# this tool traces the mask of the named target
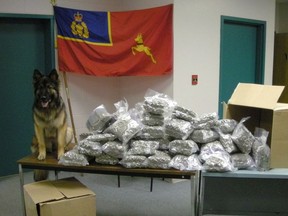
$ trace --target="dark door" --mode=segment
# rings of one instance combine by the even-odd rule
[[[220,117],[222,117],[223,111],[223,102],[227,102],[231,96],[235,88],[239,82],[246,83],[263,83],[264,77],[264,58],[265,36],[265,22],[261,21],[250,20],[230,17],[221,16],[221,42],[220,65],[219,102],[218,112]]]
[[[288,103],[288,33],[277,33],[278,34],[275,34],[274,53],[274,57],[273,78],[273,85],[280,85],[285,86],[284,90],[280,98],[279,97],[279,102],[284,103]]]
[[[0,161],[1,167],[0,172],[0,176],[14,174],[18,172],[18,167],[16,161],[22,157],[30,153],[30,146],[33,133],[32,108],[33,99],[32,76],[34,69],[38,68],[43,71],[50,71],[54,66],[54,61],[53,32],[53,21],[52,16],[30,16],[0,14],[0,60],[1,82],[0,97],[1,102],[0,109],[1,138],[0,143],[1,147],[0,154]]]

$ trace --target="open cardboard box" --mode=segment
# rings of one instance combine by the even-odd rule
[[[271,168],[288,168],[288,104],[279,103],[277,102],[285,86],[278,86],[254,84],[239,83],[233,93],[227,104],[224,104],[223,115],[224,118],[233,119],[240,121],[244,117],[250,116],[251,118],[244,123],[245,125],[253,134],[256,127],[264,128],[265,130],[269,131],[268,144],[271,149]]]
[[[59,180],[51,181],[42,181],[24,185],[24,194],[26,214],[28,216],[77,216],[81,215],[90,216],[96,216],[96,198],[95,193],[74,178],[67,178]]]

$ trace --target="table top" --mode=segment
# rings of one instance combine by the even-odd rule
[[[247,170],[240,170],[232,172],[202,172],[202,176],[207,177],[213,177],[232,178],[259,178],[278,179],[288,179],[288,169],[286,168],[274,168],[267,171]]]
[[[182,171],[174,169],[159,169],[137,168],[126,168],[120,165],[106,165],[98,164],[94,162],[86,166],[65,166],[60,164],[59,165],[55,155],[48,154],[45,160],[41,161],[37,159],[36,155],[30,155],[23,158],[17,161],[18,164],[22,166],[22,168],[37,169],[41,169],[61,171],[79,172],[88,173],[108,174],[117,175],[127,175],[138,176],[157,177],[174,178],[189,179],[193,176],[195,176],[198,171]]]

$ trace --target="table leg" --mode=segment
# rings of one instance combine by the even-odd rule
[[[203,175],[201,175],[201,182],[200,180],[201,184],[200,189],[199,202],[199,206],[198,204],[199,210],[199,216],[202,216],[203,214],[204,198],[205,182],[205,177],[204,179]]]
[[[152,192],[153,188],[153,177],[151,177],[150,186],[150,192]]]
[[[118,188],[120,188],[120,175],[117,175],[118,179]]]
[[[196,171],[194,176],[191,176],[191,206],[192,216],[198,216],[199,210],[199,183],[200,177],[199,179],[200,173],[200,171]]]
[[[56,170],[55,171],[54,169],[55,180],[58,180],[59,178],[58,174],[60,172]]]
[[[23,189],[24,183],[24,179],[22,165],[20,164],[18,165],[19,171],[20,186],[21,198],[22,204],[23,216],[26,216],[25,202],[24,197],[24,187]]]

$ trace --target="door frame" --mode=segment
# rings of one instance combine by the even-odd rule
[[[257,84],[262,84],[264,83],[265,69],[265,58],[266,36],[266,21],[255,20],[251,19],[242,18],[222,15],[221,18],[220,42],[220,60],[219,81],[219,85],[218,106],[218,113],[221,118],[223,113],[219,113],[223,105],[224,101],[220,101],[220,96],[222,91],[223,91],[221,83],[223,79],[222,80],[223,61],[224,39],[224,25],[228,23],[229,24],[236,24],[241,25],[252,26],[257,28],[257,32],[256,57],[256,66],[255,79]]]
[[[38,20],[43,21],[46,26],[47,24],[47,28],[45,28],[45,35],[48,37],[45,37],[46,42],[45,43],[47,46],[45,50],[45,54],[46,58],[45,62],[45,73],[43,70],[44,74],[50,71],[55,68],[55,41],[54,28],[55,19],[53,15],[46,15],[28,14],[24,14],[4,13],[0,13],[0,20],[4,18],[17,20],[18,19],[25,19]]]

